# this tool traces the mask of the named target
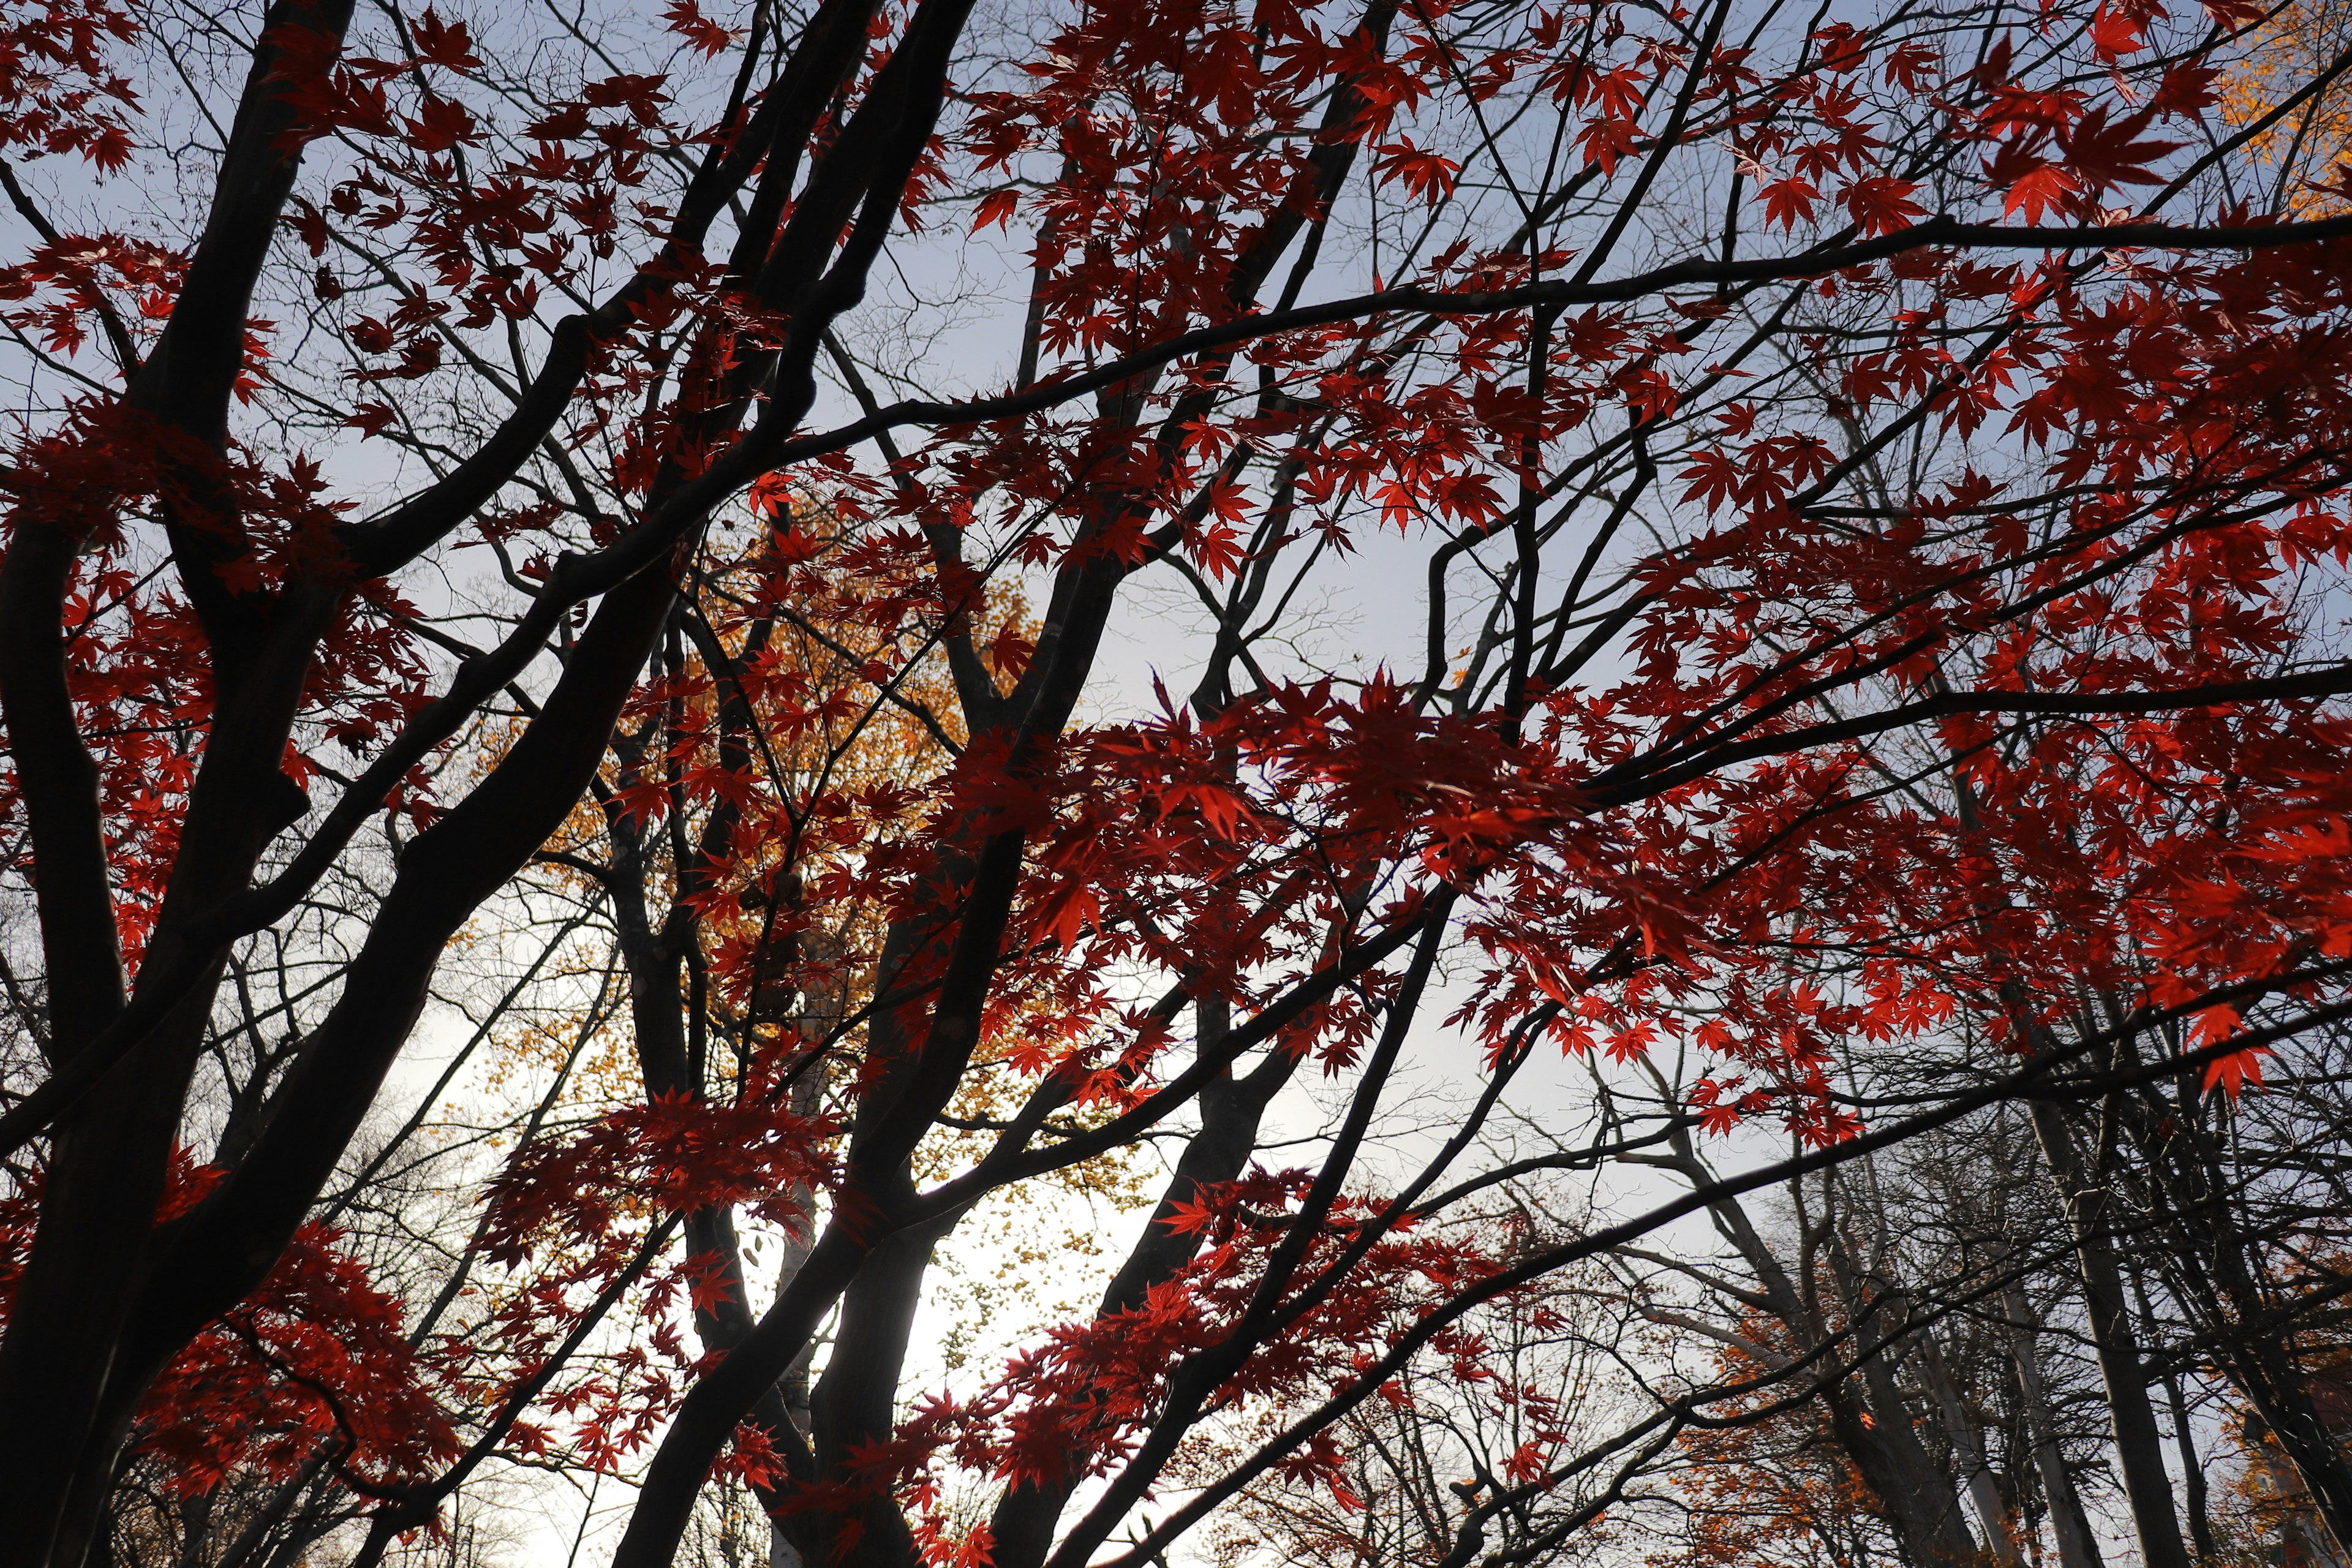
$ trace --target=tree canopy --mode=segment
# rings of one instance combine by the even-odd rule
[[[665,1568],[711,1533],[776,1563],[1134,1568],[1178,1555],[1499,1566],[1615,1552],[1680,1562],[2097,1562],[2121,1528],[2149,1568],[2232,1552],[2231,1519],[2324,1553],[2351,1547],[2343,1027],[2352,1014],[2352,205],[2333,12],[2311,5],[1591,4],[775,0],[706,8],[10,1],[0,26],[0,319],[11,398],[0,477],[0,1568],[378,1561],[448,1541],[497,1488],[551,1477],[615,1568]],[[2225,1508],[2197,1458],[2224,1437],[2246,1457]]]

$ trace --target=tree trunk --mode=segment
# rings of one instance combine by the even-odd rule
[[[2214,1557],[2216,1550],[2210,1528],[2207,1487],[2192,1431],[2183,1388],[2178,1372],[2168,1363],[2161,1375],[2183,1477],[2184,1499],[2191,1543],[2200,1560]],[[2143,1322],[2153,1335],[2157,1321],[2140,1273],[2135,1268],[2132,1277],[2133,1294]]]
[[[1832,1434],[1869,1490],[1895,1538],[1898,1556],[1912,1568],[1935,1568],[1976,1562],[1980,1554],[1966,1526],[1957,1491],[1948,1475],[1934,1464],[1917,1441],[1908,1409],[1895,1386],[1883,1336],[1875,1345],[1857,1345],[1861,1377],[1842,1377],[1822,1388]],[[1735,1198],[1709,1205],[1710,1220],[1754,1274],[1770,1310],[1800,1345],[1819,1345],[1827,1336],[1827,1328]],[[1671,1164],[1695,1185],[1704,1184],[1709,1174],[1685,1130],[1670,1135]]]
[[[2047,1501],[2063,1568],[2103,1568],[2102,1554],[2058,1439],[2053,1411],[2040,1363],[2037,1340],[2041,1322],[2021,1283],[2014,1280],[2007,1288],[2006,1307],[2011,1321],[2012,1352],[2033,1442],[2034,1458]]]
[[[2168,1371],[2163,1378],[2174,1429],[2175,1439],[2184,1474],[2185,1500],[2191,1540],[2200,1559],[2211,1558],[2216,1551],[2210,1525],[2207,1487],[2180,1382],[2177,1374]]]
[[[2105,1225],[2106,1193],[2084,1173],[2071,1131],[2056,1107],[2043,1100],[2032,1106],[2033,1127],[2073,1230],[2091,1335],[2101,1372],[2119,1467],[2146,1568],[2189,1568],[2156,1420],[2125,1296],[2119,1260]]]
[[[1918,1342],[1919,1363],[1924,1380],[1939,1406],[1986,1543],[2001,1568],[2022,1568],[2023,1561],[2009,1527],[2008,1510],[1988,1460],[1982,1431],[1963,1401],[1932,1334],[1923,1334]]]
[[[2169,1205],[2177,1245],[2171,1255],[2188,1299],[2210,1305],[2206,1331],[2218,1352],[2215,1363],[2270,1430],[2270,1437],[2309,1494],[2321,1528],[2334,1538],[2338,1556],[2352,1541],[2352,1473],[2312,1398],[2293,1340],[2294,1306],[2263,1287],[2255,1244],[2231,1211],[2229,1181],[2217,1149],[2189,1107],[2168,1106],[2166,1135],[2141,1134],[2160,1201]],[[2190,1452],[2184,1405],[2175,1393],[2185,1463]]]
[[[803,1348],[779,1385],[786,1417],[805,1442],[812,1431],[811,1373],[816,1343],[814,1339]],[[786,1237],[778,1271],[778,1294],[789,1285],[809,1256],[815,1234],[815,1191],[803,1183],[793,1188],[793,1200],[803,1217],[803,1228]],[[825,1039],[843,1016],[845,990],[837,979],[823,996],[804,998],[800,1030],[804,1045],[813,1047]],[[821,1110],[831,1075],[831,1058],[824,1058],[804,1070],[791,1089],[791,1107],[796,1115],[812,1118]],[[770,1519],[769,1568],[803,1568],[805,1558],[782,1521]]]
[[[1144,1300],[1150,1288],[1172,1277],[1198,1252],[1200,1237],[1168,1226],[1179,1205],[1197,1200],[1202,1189],[1232,1181],[1241,1173],[1254,1150],[1265,1108],[1291,1075],[1299,1058],[1277,1047],[1253,1073],[1237,1079],[1229,1072],[1221,1075],[1201,1092],[1201,1126],[1187,1143],[1162,1198],[1103,1296],[1097,1315],[1104,1317],[1132,1310]],[[1023,1482],[1005,1490],[991,1519],[994,1568],[1034,1568],[1045,1561],[1053,1543],[1055,1528],[1078,1481],[1075,1467],[1060,1478]],[[1227,1003],[1212,997],[1196,1004],[1196,1049],[1207,1055],[1221,1050],[1229,1022]]]
[[[1869,1393],[1868,1420],[1862,1434],[1848,1434],[1846,1445],[1861,1468],[1864,1455],[1855,1451],[1855,1442],[1876,1453],[1874,1479],[1864,1469],[1913,1563],[1927,1564],[1973,1563],[1981,1560],[1983,1552],[1969,1531],[1959,1492],[1954,1479],[1920,1442],[1910,1407],[1895,1381],[1894,1347],[1883,1338],[1863,1361],[1862,1382]]]

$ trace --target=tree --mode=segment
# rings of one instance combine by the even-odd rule
[[[2231,120],[2215,85],[2262,44],[2252,10],[1895,8],[1867,25],[1743,8],[1109,5],[981,19],[966,0],[603,16],[443,14],[283,0],[252,21],[28,0],[0,54],[17,399],[0,597],[10,889],[33,922],[8,970],[29,1026],[0,1128],[14,1164],[0,1362],[0,1563],[79,1568],[163,1430],[215,1434],[215,1468],[341,1497],[378,1556],[504,1455],[636,1481],[620,1565],[667,1563],[715,1472],[751,1488],[802,1559],[1141,1563],[1269,1475],[1345,1486],[1347,1423],[1515,1293],[1759,1189],[1814,1177],[2009,1101],[2092,1106],[2159,1080],[2235,1095],[2274,1047],[2345,1015],[2347,848],[2335,615],[2347,537],[2348,222],[2239,184],[2295,100]],[[583,1127],[541,1128],[487,1187],[476,1258],[511,1281],[464,1333],[413,1338],[436,1288],[374,1279],[322,1211],[468,922],[499,923],[529,867],[566,853],[587,798],[615,856],[581,873],[673,896],[621,944],[642,1097]],[[1089,1316],[1044,1333],[983,1384],[916,1397],[911,1337],[934,1255],[972,1212],[1095,1159],[1163,1141],[1171,1176]],[[1488,1197],[1539,1174],[1762,1124],[1795,1148],[1636,1212],[1524,1245]],[[1694,1063],[1678,1100],[1627,1117],[1601,1092],[1582,1145],[1515,1162],[1485,1135],[1559,1052]],[[1563,1519],[1605,1512],[1695,1425],[1756,1415],[1748,1375],[1674,1390],[1513,1482],[1530,1500],[1609,1468]],[[941,348],[921,258],[984,253],[1019,227],[1025,290],[985,365]],[[2141,1368],[2103,1263],[2114,1191],[2062,1110],[2043,1151],[2069,1195],[2116,1408]],[[241,1132],[197,1161],[185,1131],[219,1107],[197,1065],[224,1034],[264,1037],[235,978],[277,945],[315,972],[235,1088]],[[1458,1113],[1411,1138],[1388,1122],[1437,1030],[1475,1042],[1484,1065]],[[910,790],[831,765],[885,708],[922,725],[942,761]],[[1421,603],[1337,650],[1308,635],[1318,593],[1403,575]],[[1901,1103],[1854,1103],[1838,1054],[1962,1068]],[[1121,619],[1176,605],[1153,695],[1115,681]],[[772,1293],[754,1288],[730,1237],[753,1221],[801,1238]],[[1337,1098],[1307,1153],[1274,1152],[1282,1109],[1320,1084]],[[782,626],[829,641],[822,681],[770,655]],[[1024,583],[1035,636],[992,625],[989,585]]]

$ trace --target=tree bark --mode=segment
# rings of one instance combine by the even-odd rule
[[[2169,1205],[2179,1246],[2172,1252],[2171,1264],[2195,1300],[2211,1304],[2208,1330],[2221,1371],[2254,1410],[2310,1497],[2322,1529],[2334,1539],[2339,1553],[2352,1539],[2352,1472],[2313,1399],[2291,1337],[2292,1310],[2262,1287],[2254,1245],[2231,1211],[2228,1181],[2213,1144],[2186,1109],[2171,1108],[2167,1119],[2174,1130],[2168,1139],[2146,1139],[2160,1200]],[[2191,1453],[2184,1404],[2174,1394],[2185,1463]]]
[[[2208,1490],[2180,1381],[2177,1373],[2168,1371],[2163,1379],[2173,1426],[2175,1439],[2184,1474],[2185,1500],[2191,1540],[2198,1556],[2203,1560],[2216,1555],[2210,1518]]]
[[[1931,1333],[1918,1339],[1919,1363],[1924,1382],[1938,1405],[1984,1538],[1995,1560],[2005,1568],[2022,1568],[2023,1560],[2010,1530],[2007,1508],[1988,1459],[1981,1429],[1967,1407]]]
[[[2036,1462],[2058,1547],[2062,1568],[2103,1568],[2102,1557],[2085,1510],[2059,1442],[2054,1415],[2038,1351],[2040,1321],[2021,1281],[2011,1281],[2005,1295],[2014,1363],[2017,1371]]]
[[[1097,1315],[1109,1317],[1140,1304],[1151,1287],[1171,1278],[1197,1253],[1200,1237],[1172,1230],[1167,1223],[1181,1205],[1196,1201],[1202,1189],[1236,1179],[1254,1151],[1263,1111],[1301,1059],[1278,1047],[1257,1069],[1240,1080],[1223,1074],[1201,1094],[1201,1127],[1188,1142],[1161,1199],[1103,1297]],[[1062,1478],[1012,1486],[1000,1500],[991,1519],[993,1568],[1038,1568],[1052,1549],[1055,1527],[1078,1482],[1075,1465]],[[1222,999],[1208,999],[1195,1005],[1197,1050],[1209,1055],[1220,1050],[1227,1024],[1227,1006]]]
[[[1934,1464],[1918,1442],[1909,1412],[1893,1381],[1885,1334],[1863,1329],[1854,1352],[1862,1373],[1825,1383],[1821,1391],[1833,1436],[1868,1489],[1895,1539],[1897,1555],[1912,1568],[1937,1568],[1975,1562],[1980,1553],[1965,1523],[1958,1493],[1949,1476]],[[1830,1331],[1736,1199],[1710,1205],[1710,1220],[1758,1280],[1763,1303],[1798,1344],[1810,1347],[1823,1343]],[[1671,1134],[1672,1165],[1696,1186],[1710,1179],[1685,1129]]]
[[[2157,1424],[2126,1298],[2121,1267],[2106,1221],[2108,1195],[2096,1178],[2086,1171],[2063,1114],[2049,1101],[2035,1101],[2032,1116],[2035,1133],[2072,1227],[2091,1336],[2102,1376],[2118,1464],[2146,1568],[2189,1568]]]

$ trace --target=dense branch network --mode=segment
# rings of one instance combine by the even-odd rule
[[[0,185],[22,226],[0,284],[16,384],[0,574],[0,985],[7,1003],[0,1243],[1,1567],[283,1563],[324,1542],[370,1568],[524,1471],[629,1487],[604,1551],[651,1568],[749,1510],[771,1562],[1140,1566],[1192,1542],[1298,1561],[1522,1564],[1648,1550],[1681,1562],[2021,1561],[2041,1531],[2064,1568],[2097,1568],[2102,1507],[2158,1568],[2219,1552],[2195,1443],[2228,1410],[2288,1530],[2352,1544],[2352,1480],[2331,1415],[2343,1344],[2343,978],[2352,942],[2340,615],[2352,445],[2352,227],[2325,7],[1895,6],[1866,22],[1748,6],[1066,5],[984,15],[964,0],[488,15],[278,0],[254,28],[98,0],[28,0],[0,24]],[[1007,1230],[1087,1210],[1088,1241],[983,1355],[922,1336]]]

